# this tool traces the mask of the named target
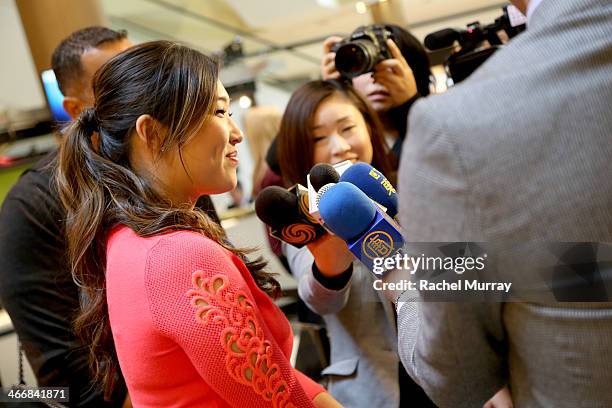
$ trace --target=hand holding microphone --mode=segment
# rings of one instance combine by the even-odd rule
[[[319,208],[320,214],[326,224],[335,234],[346,242],[350,251],[363,263],[376,274],[378,269],[375,264],[375,259],[392,257],[399,253],[404,244],[404,240],[401,234],[399,226],[372,201],[367,195],[353,184],[341,181],[336,184],[328,184],[320,189],[319,200]]]
[[[328,277],[336,276],[346,271],[354,260],[354,256],[349,250],[346,243],[340,238],[332,234],[327,234],[307,245],[315,260],[317,267],[322,274]],[[325,185],[338,182],[340,176],[337,171],[332,165],[325,163],[320,163],[313,166],[308,175],[308,183],[314,190],[308,189],[315,192],[314,200],[316,204],[316,193]],[[310,209],[313,210],[312,203]],[[319,217],[319,222],[323,221]]]
[[[321,273],[327,277],[333,277],[341,274],[347,270],[355,259],[354,255],[348,248],[346,242],[336,235],[327,234],[314,241],[310,242],[307,246],[309,250],[312,254],[315,260],[317,267]]]
[[[317,198],[319,215],[326,228],[338,236],[326,236],[325,230],[310,213],[307,190],[298,184],[289,190],[274,186],[263,189],[257,199],[255,204],[257,216],[272,229],[270,234],[297,247],[307,245],[317,261],[317,265],[322,272],[330,277],[347,269],[352,261],[350,252],[374,272],[374,259],[392,256],[398,253],[404,242],[398,226],[389,215],[393,216],[397,215],[397,193],[385,176],[367,163],[357,163],[348,167],[340,176],[333,166],[326,164],[314,165],[309,174],[310,185],[318,192]],[[375,202],[384,207],[387,213],[380,208]]]

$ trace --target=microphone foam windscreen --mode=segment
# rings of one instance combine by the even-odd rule
[[[279,186],[268,186],[259,193],[255,202],[255,210],[259,219],[268,225],[276,227],[289,224],[295,222],[298,212],[298,199],[296,195]]]
[[[364,233],[376,217],[376,205],[358,188],[350,183],[340,182],[327,189],[320,197],[319,211],[322,218],[330,229],[343,240],[348,241]]]
[[[315,200],[317,207],[318,207],[321,197],[332,187],[337,183],[329,183],[327,184],[326,184],[319,189],[316,197]]]
[[[374,201],[385,207],[389,216],[394,217],[397,213],[398,203],[396,191],[386,177],[372,166],[367,163],[359,162],[354,164],[345,171],[340,178],[340,182],[348,182],[356,186]]]
[[[425,47],[432,51],[441,49],[449,47],[453,45],[459,38],[459,33],[456,29],[446,28],[448,29],[443,29],[430,34],[425,37],[424,42]]]
[[[337,171],[330,164],[324,163],[319,163],[312,167],[309,173],[310,177],[310,182],[313,187],[317,192],[323,186],[330,183],[337,183],[340,177]]]

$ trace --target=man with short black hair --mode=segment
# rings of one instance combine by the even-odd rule
[[[52,164],[56,157],[55,150],[26,171],[5,198],[0,213],[0,301],[10,316],[13,325],[40,386],[53,387],[69,387],[70,407],[131,407],[123,379],[119,380],[109,400],[105,401],[101,391],[93,383],[88,361],[89,348],[77,339],[72,328],[72,321],[79,308],[79,290],[72,278],[66,255],[67,248],[63,233],[63,222],[65,215],[52,179]],[[74,32],[53,51],[52,64],[61,89],[65,96],[63,104],[68,114],[75,120],[84,108],[93,105],[92,79],[98,68],[115,55],[132,46],[125,31],[116,31],[102,27],[90,27]]]
[[[114,56],[132,45],[127,38],[127,32],[123,30],[119,31],[112,30],[105,27],[94,26],[85,28],[75,32],[62,41],[54,51],[52,57],[52,66],[60,89],[64,95],[63,106],[72,119],[76,119],[84,107],[92,106],[94,102],[92,84],[94,74],[104,63]]]

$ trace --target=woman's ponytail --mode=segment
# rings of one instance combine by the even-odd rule
[[[65,230],[67,246],[73,280],[81,288],[82,310],[74,322],[75,331],[85,344],[90,345],[89,359],[99,381],[106,385],[105,394],[109,395],[113,385],[117,368],[117,361],[108,316],[104,270],[106,266],[104,245],[99,244],[105,242],[105,216],[104,211],[108,204],[101,172],[103,159],[97,154],[93,138],[101,131],[95,108],[88,108],[65,130],[64,139],[60,149],[56,180],[60,198],[67,211]]]

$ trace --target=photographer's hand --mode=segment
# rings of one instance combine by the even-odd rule
[[[335,63],[335,52],[330,51],[335,44],[341,42],[343,38],[336,36],[331,36],[326,39],[323,44],[323,55],[321,65],[321,75],[324,80],[333,79],[340,79],[340,73],[336,70]]]
[[[403,104],[416,95],[418,91],[415,78],[411,69],[395,43],[389,39],[387,45],[393,57],[394,58],[385,60],[376,65],[373,75],[374,80],[384,86],[390,94],[394,107],[399,106]]]

